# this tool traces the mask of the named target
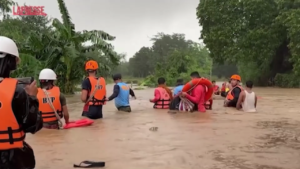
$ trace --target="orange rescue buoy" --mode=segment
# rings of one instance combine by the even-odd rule
[[[184,86],[182,90],[182,92],[188,92],[193,88],[198,85],[202,85],[206,86],[207,90],[205,96],[205,101],[207,101],[211,99],[213,94],[214,90],[212,82],[207,79],[203,78],[197,78],[192,80],[186,84]]]

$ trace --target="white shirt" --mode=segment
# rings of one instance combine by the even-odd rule
[[[244,93],[245,91],[245,98],[242,104],[242,108],[244,112],[256,112],[255,103],[255,94],[254,92],[250,92],[250,93],[245,90]]]

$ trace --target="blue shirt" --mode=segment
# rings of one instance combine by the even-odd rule
[[[129,99],[130,89],[127,84],[123,82],[120,82],[116,84],[119,86],[119,91],[118,95],[115,99],[115,105],[117,108],[122,107],[130,106],[129,105]]]
[[[173,94],[174,96],[178,94],[178,93],[182,91],[184,85],[180,85],[176,87],[175,87],[173,91]]]

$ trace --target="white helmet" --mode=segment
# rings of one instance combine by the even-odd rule
[[[52,69],[46,68],[42,70],[41,71],[39,75],[39,80],[56,80],[57,78],[56,74]]]
[[[18,58],[16,59],[19,59],[19,54],[17,46],[15,42],[11,39],[4,36],[0,36],[0,58],[3,58],[7,55],[5,54],[10,54]]]

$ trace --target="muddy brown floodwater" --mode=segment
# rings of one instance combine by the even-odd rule
[[[132,113],[125,113],[117,112],[112,101],[104,106],[104,119],[95,121],[94,125],[88,127],[65,130],[55,130],[43,129],[35,135],[28,134],[26,140],[34,148],[37,164],[37,169],[72,169],[74,163],[78,163],[84,160],[99,161],[105,161],[108,169],[300,169],[300,96],[300,89],[255,88],[255,92],[261,97],[258,104],[258,113],[243,113],[231,108],[222,107],[223,101],[219,99],[215,100],[212,110],[204,114],[198,113],[184,113],[170,114],[165,110],[154,110],[148,101],[153,95],[153,89],[135,90],[138,100],[131,100]],[[81,118],[83,104],[79,102],[79,96],[75,95],[69,99],[69,108],[71,119],[75,120]],[[112,86],[108,86],[108,94],[112,93]]]

